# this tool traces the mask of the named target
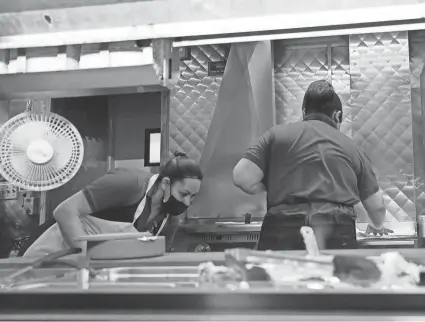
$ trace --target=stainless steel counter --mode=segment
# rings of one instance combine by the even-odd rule
[[[183,253],[177,252],[175,253],[167,253],[163,256],[133,260],[116,260],[94,261],[91,262],[91,266],[95,268],[120,267],[137,266],[191,266],[198,265],[203,262],[211,261],[218,265],[223,264],[224,262],[224,252],[192,253],[185,252]],[[417,261],[425,261],[425,249],[359,249],[357,250],[329,250],[322,252],[326,254],[346,254],[347,252],[361,256],[374,256],[382,254],[384,252],[397,251],[407,258]],[[30,263],[34,260],[33,258],[23,257],[15,257],[17,258],[0,259],[0,269],[21,267]],[[284,253],[289,253],[295,255],[305,255],[306,251],[288,251]]]
[[[260,311],[247,313],[243,312],[232,314],[207,313],[203,312],[189,312],[178,310],[165,313],[157,313],[129,312],[125,310],[119,310],[112,312],[84,312],[80,311],[72,313],[63,311],[49,314],[38,312],[29,314],[19,313],[0,314],[0,321],[66,321],[70,322],[75,321],[193,321],[200,322],[208,321],[212,322],[219,321],[290,321],[333,322],[348,321],[355,322],[360,321],[367,322],[371,321],[376,322],[380,321],[384,322],[395,321],[393,322],[421,321],[425,321],[425,314],[414,312],[391,313],[375,312],[339,311],[331,312],[311,311],[313,312],[290,311],[278,311],[270,312]]]
[[[203,220],[193,220],[189,221],[180,227],[178,235],[176,237],[174,247],[176,251],[192,251],[200,244],[207,244],[214,250],[220,251],[225,248],[230,246],[235,247],[246,247],[253,248],[258,241],[261,228],[262,221],[256,220],[250,223],[247,223],[221,219],[221,221]],[[360,232],[365,231],[367,224],[357,224],[359,230],[358,237],[359,248],[414,248],[417,240],[415,228],[411,222],[403,223],[395,223],[391,222],[386,224],[388,228],[394,229],[395,233],[384,237],[366,236]]]
[[[277,290],[266,288],[233,291],[220,289],[186,288],[159,288],[137,287],[137,283],[132,285],[103,288],[80,289],[60,288],[41,290],[31,290],[8,293],[0,293],[0,320],[32,321],[37,320],[66,321],[108,321],[185,320],[190,321],[213,320],[256,321],[264,320],[297,321],[358,321],[360,317],[364,321],[388,321],[425,320],[425,292],[397,291],[373,291],[360,289],[352,291]],[[212,261],[218,264],[223,263],[224,259],[223,253],[170,253],[161,257],[127,261],[100,261],[92,262],[92,266],[99,268],[132,266],[155,270],[159,267],[165,269],[179,266],[194,269],[201,262]],[[0,273],[29,263],[32,259],[24,258],[0,260]],[[425,262],[425,250],[417,249],[404,249],[399,252],[408,259]],[[365,249],[352,251],[343,250],[326,252],[332,254],[342,254],[351,253],[366,256],[377,255],[389,250]],[[302,254],[306,252],[288,252],[290,254]]]

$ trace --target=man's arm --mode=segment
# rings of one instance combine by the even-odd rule
[[[370,221],[370,225],[375,229],[379,231],[382,230],[385,218],[386,213],[386,209],[383,200],[383,194],[381,190],[379,190],[370,196],[366,199],[362,201],[362,203],[367,212],[369,216]]]
[[[245,192],[253,195],[262,193],[266,191],[264,184],[262,182],[264,175],[263,171],[254,163],[248,159],[242,158],[235,167],[233,171],[233,182],[235,186],[236,186]]]
[[[270,148],[274,137],[272,131],[269,130],[260,138],[258,142],[247,150],[242,159],[238,162],[233,171],[233,181],[236,186],[245,192],[253,195],[262,193],[266,191],[263,181],[265,175],[268,167],[270,155]]]
[[[358,183],[358,187],[360,199],[364,207],[368,214],[370,220],[370,224],[375,230],[379,231],[383,229],[383,225],[385,220],[386,210],[384,203],[382,190],[380,190],[376,174],[373,170],[373,166],[368,156],[361,150],[359,151],[360,161],[360,167],[358,175],[357,173]]]
[[[81,216],[85,216],[95,212],[114,207],[125,206],[130,197],[131,199],[137,191],[138,187],[138,179],[128,171],[118,169],[118,170],[109,172],[63,202],[55,209],[53,214],[56,221],[68,246],[73,247],[81,247],[86,243],[80,242],[75,242],[75,238],[85,235],[86,233],[80,219]]]

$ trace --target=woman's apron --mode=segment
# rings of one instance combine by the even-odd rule
[[[80,219],[84,230],[87,235],[105,234],[116,233],[137,233],[137,231],[133,224],[142,212],[146,204],[146,194],[145,194],[135,213],[133,223],[109,221],[91,216],[92,215],[81,216]],[[64,239],[57,223],[55,223],[40,236],[28,249],[23,256],[28,257],[40,257],[63,249],[67,249],[68,247]],[[153,175],[150,179],[147,186],[146,193],[150,190],[154,183],[158,175]]]
[[[350,249],[357,248],[356,231],[355,226],[356,214],[353,207],[330,203],[302,203],[304,204],[285,205],[281,205],[270,208],[263,221],[257,248],[259,250],[305,250],[305,245],[300,230],[302,226],[308,226],[313,228],[320,249]]]

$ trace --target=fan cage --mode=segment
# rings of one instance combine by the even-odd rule
[[[45,191],[54,189],[59,187],[66,183],[74,177],[78,171],[82,163],[84,154],[84,147],[82,138],[75,126],[63,117],[54,113],[30,113],[26,112],[18,115],[6,122],[0,129],[0,174],[9,182],[23,189],[34,191]],[[53,158],[45,164],[40,165],[32,163],[28,158],[26,154],[26,149],[33,139],[42,139],[51,144],[54,149]],[[25,132],[23,136],[17,139],[17,132],[29,124],[43,130],[37,134],[38,138],[32,137],[32,133]]]

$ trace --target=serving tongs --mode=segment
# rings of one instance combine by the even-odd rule
[[[82,252],[81,248],[69,248],[71,249],[62,250],[47,255],[40,258],[36,260],[31,264],[5,277],[0,280],[0,290],[9,289],[14,287],[28,284],[32,284],[46,282],[55,279],[63,278],[73,276],[77,274],[80,269],[86,269],[91,277],[95,277],[99,274],[93,269],[80,264],[69,261],[60,261],[59,259],[66,256],[71,255],[78,254]],[[46,264],[62,264],[69,267],[77,269],[74,271],[63,273],[59,273],[40,278],[36,278],[22,279],[24,276],[34,269],[41,267]]]
[[[258,281],[270,281],[271,277],[268,274],[260,265],[267,263],[277,265],[288,265],[288,262],[295,262],[302,265],[313,264],[330,268],[335,276],[341,281],[359,285],[369,285],[379,281],[381,276],[381,272],[376,264],[372,261],[363,257],[342,255],[328,256],[321,256],[313,230],[309,227],[302,227],[301,231],[306,247],[308,254],[307,256],[297,256],[269,251],[258,251],[240,248],[225,250],[225,259],[227,264],[236,269],[241,273],[245,280]],[[315,269],[313,265],[311,269]]]

